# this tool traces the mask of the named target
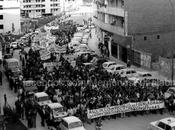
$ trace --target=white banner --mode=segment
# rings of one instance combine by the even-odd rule
[[[90,119],[97,118],[99,117],[112,115],[117,114],[130,112],[137,111],[154,110],[164,108],[165,106],[163,101],[156,100],[154,101],[149,101],[151,102],[146,101],[133,103],[129,103],[121,105],[119,105],[108,107],[96,109],[91,110],[87,110],[87,117]]]
[[[61,46],[55,45],[55,52],[58,53],[66,53],[66,46]]]
[[[61,62],[47,62],[49,63],[44,63],[43,65],[45,69],[46,67],[48,71],[53,71],[54,66],[55,67],[59,67],[61,64]]]
[[[49,51],[44,51],[46,52],[42,53],[42,56],[40,52],[40,55],[41,60],[46,60],[51,58],[51,53]]]

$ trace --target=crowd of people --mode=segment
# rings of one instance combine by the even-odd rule
[[[37,107],[33,97],[25,92],[25,88],[23,85],[23,81],[32,80],[36,82],[36,86],[39,92],[45,91],[49,96],[52,102],[60,102],[65,108],[70,115],[74,115],[79,117],[83,121],[87,121],[87,109],[91,110],[110,106],[119,105],[125,104],[129,102],[137,102],[153,100],[160,100],[164,101],[164,97],[163,95],[169,86],[165,84],[160,84],[156,86],[153,86],[152,83],[144,82],[135,84],[127,79],[122,77],[118,74],[112,74],[103,69],[102,64],[98,65],[92,70],[83,65],[83,61],[80,57],[76,59],[76,65],[73,67],[65,57],[64,59],[64,54],[61,54],[59,61],[62,64],[58,67],[54,67],[53,71],[48,71],[43,65],[44,62],[57,62],[54,53],[48,61],[41,61],[39,50],[34,50],[30,48],[29,52],[24,53],[25,55],[23,58],[23,69],[19,79],[15,82],[10,78],[9,80],[11,89],[15,88],[15,92],[18,92],[18,99],[15,104],[20,118],[24,119],[24,114],[27,119],[29,128],[36,127],[36,121]],[[65,37],[69,42],[73,34],[76,29],[72,29],[75,30],[71,32],[64,33]],[[128,116],[132,115],[136,115],[141,112],[132,112],[126,114]],[[117,114],[109,117],[115,118],[119,115],[123,117],[125,114]],[[44,113],[40,113],[42,120],[48,117],[41,115]],[[144,112],[140,113],[144,115]],[[62,41],[67,42],[66,40]],[[161,109],[161,113],[163,112]],[[43,126],[43,120],[42,123]]]

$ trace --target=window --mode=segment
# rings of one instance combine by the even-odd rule
[[[0,25],[0,29],[4,29],[4,26],[2,25]]]
[[[171,130],[171,127],[168,125],[166,125],[166,129],[164,130]]]
[[[64,127],[68,128],[68,123],[63,120],[61,121],[63,122],[61,122],[63,126],[66,126]]]
[[[157,35],[157,39],[160,39],[160,35]]]
[[[3,15],[0,15],[0,20],[4,19],[3,18]]]
[[[146,35],[145,37],[144,35],[144,41],[148,40],[147,39]]]
[[[159,122],[158,127],[163,128],[161,129],[165,129],[165,124],[161,122]]]

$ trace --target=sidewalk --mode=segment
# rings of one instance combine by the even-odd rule
[[[4,73],[4,70],[2,66],[1,67],[2,69],[1,70],[3,71],[2,76],[2,80],[3,84],[1,85],[0,86],[0,101],[1,113],[3,114],[4,99],[4,95],[5,93],[7,97],[7,101],[10,106],[13,107],[15,106],[15,102],[16,100],[17,94],[16,94],[11,90],[10,90],[8,81]]]
[[[98,41],[95,31],[95,29],[92,29],[91,32],[92,36],[90,40],[89,38],[88,44],[89,48],[96,52],[98,53],[96,54],[100,54],[100,52],[98,48]],[[167,78],[159,73],[158,71],[154,71],[152,70],[139,67],[135,66],[132,65],[131,68],[135,69],[137,71],[144,71],[149,72],[154,76],[158,78],[163,80],[167,80]],[[110,56],[109,59],[113,61],[116,61],[116,63],[124,65],[125,65],[127,64],[123,62],[116,58],[112,56]]]

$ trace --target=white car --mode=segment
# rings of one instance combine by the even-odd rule
[[[123,71],[121,70],[126,69],[126,66],[122,65],[115,65],[113,66],[109,69],[107,69],[107,72],[114,74],[120,73],[120,71]]]
[[[104,62],[102,65],[104,69],[109,69],[115,65],[116,65],[116,62],[112,61],[108,61],[110,62]]]
[[[47,104],[45,109],[47,110],[45,111],[49,112],[47,113],[52,115],[52,117],[49,117],[49,120],[53,120],[55,122],[60,122],[62,118],[66,117],[68,115],[66,111],[65,111],[63,106],[59,103],[49,103],[51,104]]]
[[[44,92],[38,92],[34,94],[35,100],[38,104],[40,107],[48,104],[52,103],[50,99],[49,98],[48,94]]]
[[[125,69],[121,70],[122,71],[118,73],[122,76],[120,77],[128,77],[126,78],[136,77],[138,75],[136,71],[133,69],[127,69],[129,68]]]
[[[18,47],[18,43],[17,42],[13,42],[10,44],[10,48],[11,47],[15,49],[19,48]]]
[[[164,98],[167,99],[173,94],[175,97],[175,88],[174,87],[170,87],[164,94]]]
[[[175,118],[171,117],[167,117],[169,118],[166,118],[156,121],[150,123],[148,129],[149,130],[175,130]]]
[[[151,77],[152,77],[152,74],[148,72],[136,72],[138,73],[138,77],[142,77],[144,78],[148,77],[146,78]]]
[[[153,77],[151,73],[147,72],[137,72],[137,75],[134,77],[129,78],[129,80],[133,81],[134,83],[138,83],[138,82],[143,80],[146,79],[152,79]]]
[[[73,116],[71,116],[63,118],[60,124],[60,130],[86,130],[83,125],[82,121],[77,117]]]

